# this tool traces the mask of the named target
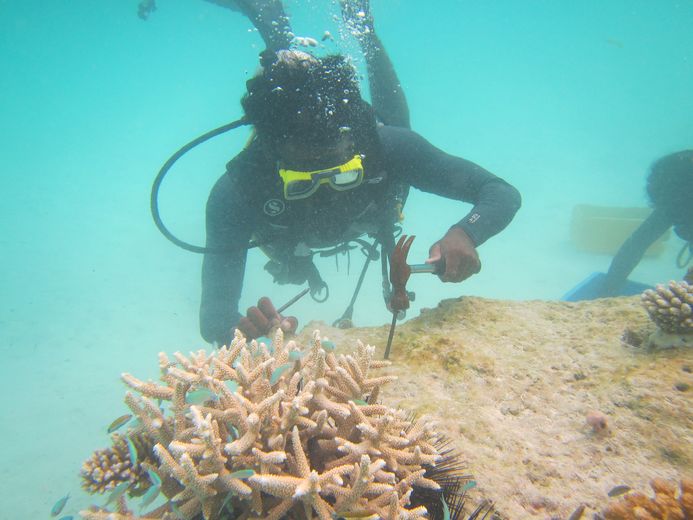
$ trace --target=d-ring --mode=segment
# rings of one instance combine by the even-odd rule
[[[685,268],[693,259],[693,242],[689,242],[684,244],[677,256],[676,263],[678,268]],[[686,249],[688,249],[688,253],[686,257]]]
[[[310,293],[311,297],[315,302],[322,303],[326,301],[329,297],[330,291],[329,293],[329,288],[327,284],[323,282],[321,285],[315,288],[311,288]],[[324,296],[319,295],[324,291]]]

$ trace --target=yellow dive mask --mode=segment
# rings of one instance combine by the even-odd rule
[[[363,180],[364,173],[361,155],[356,155],[346,163],[331,168],[306,172],[279,168],[279,174],[284,184],[284,197],[288,200],[295,200],[309,197],[323,184],[329,184],[334,190],[343,191],[352,189],[360,185]]]

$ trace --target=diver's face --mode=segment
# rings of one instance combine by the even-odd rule
[[[340,139],[330,146],[317,146],[309,141],[298,138],[290,138],[275,147],[279,158],[279,162],[283,167],[302,171],[311,171],[329,168],[343,164],[352,158],[355,152],[355,146],[352,136],[344,135]]]

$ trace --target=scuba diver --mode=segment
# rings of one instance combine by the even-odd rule
[[[677,258],[677,266],[684,269],[693,257],[693,150],[684,150],[660,158],[652,166],[647,181],[646,189],[653,211],[649,216],[622,245],[612,260],[597,297],[616,296],[620,294],[630,274],[640,261],[649,247],[664,233],[673,226],[675,232],[682,240],[686,241]]]
[[[373,107],[363,100],[354,66],[342,55],[319,57],[289,48],[293,37],[280,0],[209,0],[247,15],[263,38],[267,49],[260,54],[261,71],[247,82],[247,91],[241,101],[245,122],[254,128],[253,138],[229,164],[210,192],[206,212],[206,250],[202,266],[201,333],[206,341],[220,345],[228,344],[236,327],[249,338],[259,337],[278,325],[287,332],[295,332],[298,320],[281,316],[268,298],[263,298],[243,316],[238,311],[249,243],[257,243],[270,259],[264,268],[273,275],[275,283],[308,284],[312,295],[327,289],[313,261],[313,255],[347,250],[349,243],[368,235],[382,246],[381,260],[392,252],[402,208],[410,187],[474,205],[470,211],[430,248],[428,263],[436,264],[438,277],[445,282],[461,282],[481,269],[477,248],[508,225],[521,205],[520,193],[511,185],[470,161],[444,153],[410,129],[406,99],[389,58],[375,32],[367,1],[340,1],[344,20],[359,42],[365,57]]]

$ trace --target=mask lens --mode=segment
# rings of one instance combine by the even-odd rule
[[[362,170],[350,170],[335,174],[332,179],[332,182],[336,185],[344,187],[358,181]]]
[[[279,174],[284,184],[284,195],[287,200],[305,198],[313,194],[321,184],[328,184],[334,189],[340,191],[349,190],[361,184],[364,173],[360,156],[356,156],[348,162],[335,168],[307,172],[303,171],[290,170],[279,167]]]
[[[288,182],[285,187],[285,190],[287,198],[296,198],[309,195],[314,189],[318,185],[312,180],[293,180],[295,181]]]

